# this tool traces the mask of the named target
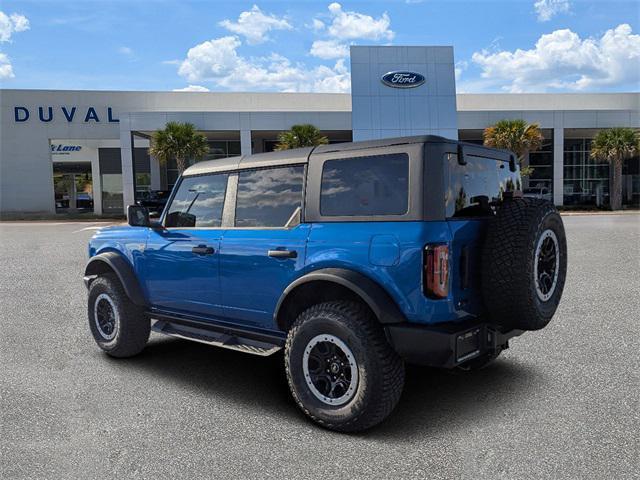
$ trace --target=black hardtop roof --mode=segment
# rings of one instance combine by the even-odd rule
[[[418,135],[416,136],[409,136],[388,138],[353,142],[340,143],[321,145],[315,148],[313,153],[322,153],[341,152],[345,151],[384,147],[407,144],[426,143],[457,143],[457,141],[434,135]]]
[[[331,144],[280,151],[253,154],[199,162],[185,170],[184,176],[237,170],[251,168],[261,168],[284,165],[308,163],[310,155],[363,150],[409,144],[432,143],[444,143],[463,146],[465,153],[508,161],[513,154],[509,151],[490,148],[475,144],[458,141],[434,135],[419,135],[372,140]]]

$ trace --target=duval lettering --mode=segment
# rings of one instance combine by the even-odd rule
[[[80,120],[84,123],[102,123],[105,117],[104,112],[106,112],[106,123],[118,123],[119,119],[115,117],[112,106],[101,109],[91,106],[84,108],[73,106],[62,106],[58,108],[51,106],[39,106],[30,108],[25,106],[14,106],[14,121],[17,123],[23,123],[29,121],[32,111],[37,111],[37,118],[40,122],[47,123],[54,121],[56,117],[64,119],[69,123]]]

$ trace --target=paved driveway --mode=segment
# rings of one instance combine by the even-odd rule
[[[640,349],[640,215],[598,216],[565,216],[570,251],[568,280],[562,305],[549,328],[513,340],[511,349],[487,369],[469,375],[413,367],[408,370],[407,385],[397,410],[382,426],[361,435],[343,435],[321,430],[306,421],[289,398],[279,356],[265,359],[154,335],[143,355],[131,360],[113,360],[101,353],[94,344],[86,325],[84,289],[81,278],[92,224],[0,223],[0,457],[2,478],[369,478],[638,478],[640,415]]]

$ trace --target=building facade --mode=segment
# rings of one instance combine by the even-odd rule
[[[436,134],[472,142],[482,142],[482,130],[501,119],[519,118],[540,124],[545,140],[543,147],[529,156],[528,163],[535,169],[528,181],[529,186],[547,190],[557,205],[605,205],[609,198],[609,166],[589,159],[590,141],[600,129],[623,126],[640,129],[640,93],[584,94],[456,94],[452,47],[351,47],[352,94],[281,93],[143,92],[27,90],[0,90],[0,213],[93,211],[96,215],[122,215],[126,206],[156,191],[167,191],[176,182],[177,172],[174,162],[163,165],[148,155],[149,137],[169,121],[190,122],[209,139],[209,159],[274,150],[278,133],[296,124],[310,123],[318,127],[332,142],[421,134]],[[623,204],[637,207],[640,200],[640,178],[637,158],[626,163],[623,170]]]

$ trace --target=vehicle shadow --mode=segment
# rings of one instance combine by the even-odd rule
[[[454,430],[468,430],[472,424],[494,417],[503,417],[505,412],[517,410],[517,405],[527,393],[539,388],[543,377],[534,367],[519,363],[514,358],[500,358],[481,370],[470,372],[438,369],[409,365],[406,370],[405,387],[400,402],[389,419],[371,432],[368,436],[383,439],[409,440],[423,435],[436,436]]]
[[[485,369],[474,372],[448,371],[408,365],[404,391],[401,400],[390,418],[378,427],[357,435],[369,439],[409,441],[414,437],[423,435],[436,436],[445,431],[468,428],[469,423],[484,418],[504,415],[526,392],[536,388],[542,377],[533,367],[518,363],[513,359],[499,359]],[[142,355],[126,361],[126,368],[143,369],[167,381],[211,395],[212,401],[227,401],[301,424],[307,421],[290,397],[283,367],[282,353],[265,358],[172,338],[153,338]]]

